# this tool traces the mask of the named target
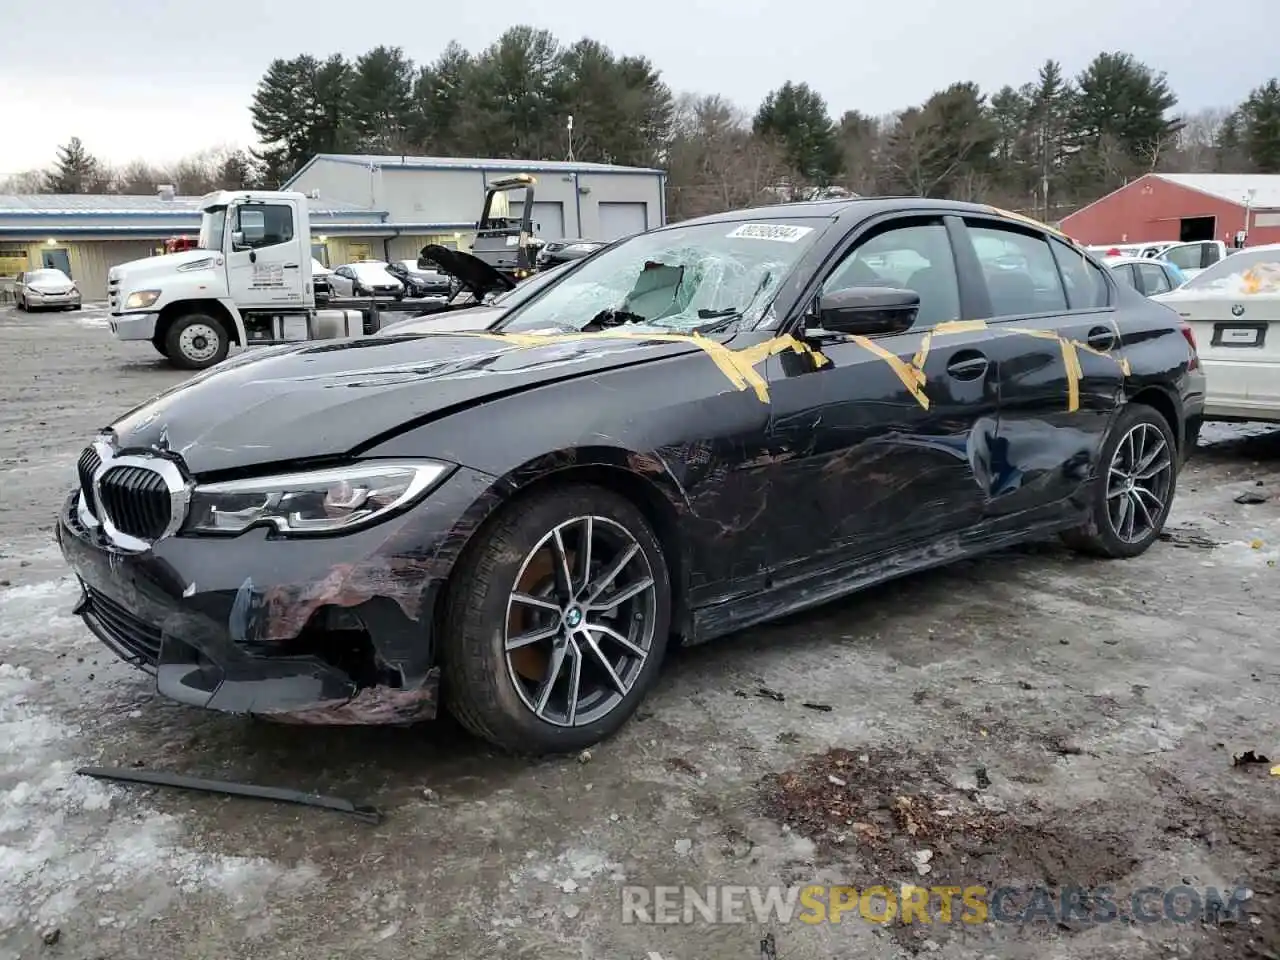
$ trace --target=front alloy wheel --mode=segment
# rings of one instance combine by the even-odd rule
[[[446,699],[452,712],[471,732],[514,752],[539,754],[575,751],[609,737],[627,721],[656,677],[665,651],[670,622],[670,586],[662,548],[644,515],[631,501],[609,490],[588,484],[535,492],[508,505],[468,546],[453,575],[441,644]]]
[[[558,726],[588,725],[610,713],[628,694],[642,672],[652,647],[657,588],[647,558],[632,533],[608,518],[588,515],[563,522],[544,537],[526,557],[508,601],[505,635],[508,675],[522,701],[538,718]]]

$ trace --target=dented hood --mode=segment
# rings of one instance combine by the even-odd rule
[[[504,336],[488,334],[444,333],[349,340],[292,346],[255,348],[210,369],[128,413],[111,426],[121,448],[165,450],[180,455],[194,475],[304,459],[342,456],[365,444],[456,409],[536,387],[598,374],[612,368],[700,351],[692,340],[652,341],[637,333],[624,338],[596,336]]]

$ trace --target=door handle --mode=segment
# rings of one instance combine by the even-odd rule
[[[946,368],[947,372],[952,378],[963,381],[970,381],[979,379],[985,375],[989,365],[988,359],[983,355],[975,351],[959,351],[952,359]]]
[[[299,265],[297,264],[287,263],[283,265],[283,269],[298,269]]]
[[[1092,348],[1104,351],[1112,349],[1116,344],[1115,332],[1111,327],[1098,326],[1091,329],[1087,336],[1087,343]]]

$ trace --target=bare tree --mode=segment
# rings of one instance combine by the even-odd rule
[[[1168,171],[1190,173],[1213,172],[1217,169],[1219,159],[1218,140],[1224,123],[1232,111],[1228,107],[1207,108],[1187,116],[1184,125],[1178,134],[1174,150],[1166,151]]]
[[[0,180],[0,194],[21,195],[37,194],[42,192],[46,176],[45,171],[31,170],[12,174]]]
[[[670,220],[678,220],[745,206],[778,201],[780,193],[794,187],[786,179],[786,162],[780,150],[752,134],[747,116],[720,96],[699,97],[688,94],[677,102],[673,135],[666,157],[669,197],[668,211]]]

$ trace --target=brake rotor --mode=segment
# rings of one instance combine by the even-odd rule
[[[534,596],[542,596],[542,591],[550,585],[554,590],[555,580],[555,569],[553,551],[544,547],[528,563],[515,587],[515,591]],[[510,652],[512,666],[521,677],[536,682],[543,680],[549,667],[550,651],[543,643],[534,643]],[[530,631],[536,626],[534,609],[522,604],[512,604],[507,629],[509,638]],[[565,550],[570,570],[576,569],[575,551]]]

